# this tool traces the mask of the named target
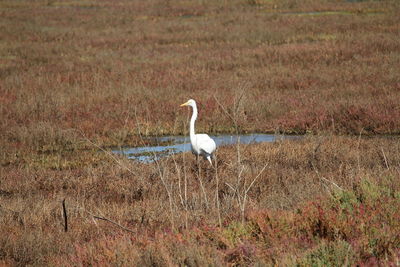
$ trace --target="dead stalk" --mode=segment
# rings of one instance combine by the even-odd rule
[[[362,133],[364,129],[362,128],[359,134],[358,142],[357,146],[358,154],[357,161],[358,167],[358,171],[360,171],[360,156],[361,158],[360,151],[360,145]]]
[[[126,231],[136,234],[136,232],[114,221],[108,218],[101,216],[96,215],[91,212],[87,210],[82,207],[76,206],[76,208],[85,212],[92,216],[93,219],[103,220],[111,223]]]
[[[182,153],[183,168],[184,178],[184,194],[185,212],[185,226],[186,230],[188,227],[188,213],[189,215],[188,206],[188,197],[187,190],[188,186],[187,181],[186,162],[186,160],[185,153]],[[187,125],[186,121],[188,121],[188,118],[184,123],[184,131],[186,131],[187,127]],[[186,136],[187,132],[185,132],[185,136]],[[185,144],[186,142],[186,137],[185,139]],[[189,117],[189,114],[188,115]]]
[[[174,226],[174,218],[175,216],[173,206],[173,199],[171,191],[167,184],[167,182],[165,178],[165,173],[163,173],[163,169],[154,151],[150,151],[153,155],[154,162],[156,163],[156,169],[159,175],[161,181],[167,193],[169,201],[170,211],[170,217],[172,228],[176,228]],[[139,137],[142,143],[142,145],[146,145],[145,144],[141,131],[140,125],[137,118],[136,108],[134,112]]]
[[[205,204],[207,209],[209,208],[207,194],[205,190],[205,188],[202,181],[201,174],[201,168],[200,163],[199,156],[195,157],[197,158],[198,174],[197,176],[198,176],[199,183],[203,193]]]
[[[158,172],[160,179],[161,180],[163,185],[166,190],[168,196],[170,209],[171,223],[171,224],[174,229],[174,222],[173,201],[171,193],[169,189],[165,180],[165,176],[162,171],[162,167],[161,167],[156,155],[153,150],[152,152],[154,160],[156,164],[156,169]],[[93,142],[88,138],[86,136],[82,130],[78,130],[87,142],[94,146],[102,151],[111,158],[121,167],[125,169],[130,172],[130,173],[135,175],[135,173],[127,166],[121,162],[118,158],[108,151]],[[142,134],[141,135],[140,125],[137,119],[136,108],[134,112],[137,126],[138,128],[138,134],[141,141],[144,146],[145,144]]]
[[[236,146],[237,156],[237,178],[235,187],[228,183],[224,183],[230,188],[231,188],[236,196],[237,200],[241,213],[242,221],[244,221],[246,204],[249,190],[251,189],[255,182],[265,169],[269,163],[266,163],[260,172],[252,181],[248,187],[247,184],[246,177],[242,178],[242,174],[245,168],[241,162],[240,143],[239,128],[238,123],[239,115],[239,111],[240,105],[244,95],[245,87],[242,87],[238,97],[235,100],[233,108],[233,114],[230,114],[224,106],[220,102],[214,94],[214,98],[217,103],[221,109],[234,124],[236,134],[238,138]]]
[[[336,187],[338,189],[342,191],[343,191],[343,189],[335,183],[334,182],[327,179],[323,177],[320,178],[326,182],[330,183]]]
[[[244,223],[245,213],[246,201],[247,199],[249,190],[250,190],[258,178],[264,171],[266,168],[268,164],[267,162],[262,169],[252,181],[248,187],[244,191],[243,195],[243,199],[241,208],[242,220]]]
[[[389,166],[388,163],[387,158],[382,147],[381,148],[381,149],[385,163],[387,169],[389,170]]]
[[[344,190],[338,185],[332,181],[327,179],[321,175],[314,163],[317,159],[317,153],[323,141],[319,140],[317,146],[314,148],[313,153],[312,159],[310,160],[312,168],[315,172],[320,180],[325,182],[328,184],[334,185],[336,188],[342,191]],[[320,184],[324,185],[327,190],[330,195],[331,193],[331,188],[326,185],[322,183]],[[359,167],[359,163],[358,161],[358,165]]]
[[[103,152],[116,162],[119,166],[125,169],[132,174],[135,174],[129,167],[124,164],[116,157],[111,153],[108,151],[104,149],[100,146],[93,142],[88,138],[86,136],[82,130],[78,130],[76,131],[80,132],[84,139],[90,144],[101,150]]]
[[[222,223],[221,216],[220,207],[219,190],[219,181],[218,172],[218,168],[217,164],[218,164],[217,160],[217,156],[215,154],[215,169],[216,187],[216,201],[217,211],[219,226],[222,227]]]
[[[64,231],[67,232],[68,230],[68,219],[66,207],[65,203],[65,199],[63,199],[62,203],[62,207],[64,222]]]
[[[176,161],[174,157],[172,157],[174,164],[178,177],[178,193],[182,207],[187,210],[186,203],[183,198],[182,194],[181,179],[181,172]]]

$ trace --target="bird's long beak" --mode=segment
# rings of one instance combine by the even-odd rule
[[[187,106],[188,104],[188,102],[185,103],[180,105],[180,107]]]

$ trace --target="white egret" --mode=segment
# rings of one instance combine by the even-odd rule
[[[213,153],[216,149],[216,145],[215,141],[206,134],[195,134],[195,123],[198,114],[196,102],[192,98],[185,103],[179,106],[191,106],[193,110],[192,116],[190,122],[190,138],[192,150],[192,153],[197,156],[201,156],[206,159],[212,164],[211,158],[213,157]]]

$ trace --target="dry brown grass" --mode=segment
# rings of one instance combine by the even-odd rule
[[[215,194],[215,171],[203,161],[201,176],[209,202],[207,206],[198,182],[196,162],[189,154],[180,155],[167,159],[159,161],[163,182],[156,164],[145,164],[122,160],[122,164],[129,167],[129,171],[103,155],[101,163],[97,164],[89,157],[78,167],[66,167],[54,170],[45,167],[33,168],[23,164],[18,168],[11,166],[2,169],[1,196],[2,229],[1,248],[2,258],[12,264],[66,264],[72,258],[70,265],[115,263],[128,264],[133,262],[146,264],[184,264],[188,261],[195,265],[239,263],[245,255],[251,262],[291,261],[298,262],[320,246],[335,246],[337,242],[354,243],[362,247],[352,247],[351,252],[354,257],[351,262],[364,261],[371,258],[380,262],[384,260],[395,262],[397,253],[399,223],[400,191],[398,180],[400,171],[399,144],[398,139],[386,138],[356,138],[325,136],[316,136],[297,141],[269,144],[241,146],[241,182],[237,184],[237,150],[232,147],[221,147],[218,152],[219,196],[222,227],[218,228],[218,212]],[[339,233],[315,229],[315,220],[319,220],[313,209],[315,205],[325,206],[326,213],[336,201],[344,207],[366,207],[366,215],[353,215],[368,227],[369,219],[379,217],[379,221],[386,226],[374,226],[378,232],[384,229],[395,235],[379,236],[382,243],[371,245],[371,249],[387,249],[379,253],[368,252],[363,240],[372,240],[377,233],[366,231],[355,234],[351,221],[335,222],[328,218],[321,222]],[[232,187],[248,185],[266,164],[267,167],[249,191],[244,224],[241,223],[240,207]],[[265,216],[275,224],[265,238],[253,238],[255,222],[263,227]],[[305,230],[314,239],[306,246],[296,239],[292,245],[283,250],[286,240],[303,234]],[[61,202],[65,197],[69,216],[69,231],[64,233]],[[110,219],[130,229],[135,233],[127,232],[112,223],[92,218],[92,214]],[[296,210],[302,213],[301,222],[296,222]],[[355,194],[355,198],[346,199],[342,194]],[[279,237],[274,231],[281,231],[284,236]],[[187,195],[185,198],[185,180],[187,184]],[[247,249],[254,252],[246,256]],[[265,245],[274,251],[264,250]],[[97,152],[92,152],[94,160]]]
[[[217,1],[96,1],[5,1],[0,2],[0,234],[0,265],[217,265],[283,264],[294,265],[398,264],[400,256],[399,141],[395,138],[340,137],[333,134],[398,134],[400,130],[400,82],[399,1],[277,1],[251,0]],[[234,132],[289,132],[318,134],[300,141],[258,145],[240,146],[240,162],[237,147],[218,148],[218,181],[214,170],[203,162],[199,171],[193,158],[189,154],[177,155],[154,164],[143,164],[121,158],[116,161],[92,144],[105,147],[142,144],[139,132],[144,135],[183,134],[188,114],[177,106],[189,98],[195,98],[200,104],[199,130],[211,133]],[[64,232],[61,204],[66,199],[70,230]],[[129,232],[108,221],[94,219],[94,215],[106,218],[134,231]],[[226,113],[234,116],[234,124]]]
[[[64,134],[63,130],[78,129],[106,144],[135,144],[135,112],[144,129],[143,134],[182,134],[183,115],[176,105],[191,96],[201,104],[202,119],[198,126],[206,131],[221,132],[232,131],[231,123],[217,107],[213,97],[217,96],[228,107],[233,103],[236,91],[244,86],[246,90],[241,123],[242,131],[263,131],[310,132],[327,131],[358,134],[363,128],[366,133],[399,133],[399,50],[398,1],[348,3],[339,1],[309,1],[302,3],[295,1],[219,1],[212,3],[194,1],[176,2],[147,1],[143,3],[124,1],[50,2],[4,1],[0,4],[2,16],[0,76],[1,130],[3,143],[41,146],[22,133],[26,132],[40,135],[43,127],[49,127],[67,143],[76,137],[70,132]],[[288,12],[335,11],[314,15]]]

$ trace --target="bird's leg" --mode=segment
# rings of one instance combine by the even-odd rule
[[[198,155],[195,155],[196,159],[196,163],[194,168],[193,166],[193,170],[196,172],[197,171],[197,176],[198,178],[200,174],[199,171],[199,159]],[[197,167],[197,170],[196,169]]]
[[[198,176],[200,176],[200,168],[199,155],[196,155],[196,158],[198,170]]]
[[[213,169],[215,172],[215,167],[213,163],[214,157],[215,156],[209,156],[205,159],[207,159],[211,166],[211,168],[207,168],[206,171],[206,175],[208,183],[209,182],[213,179],[212,175],[213,173]]]

